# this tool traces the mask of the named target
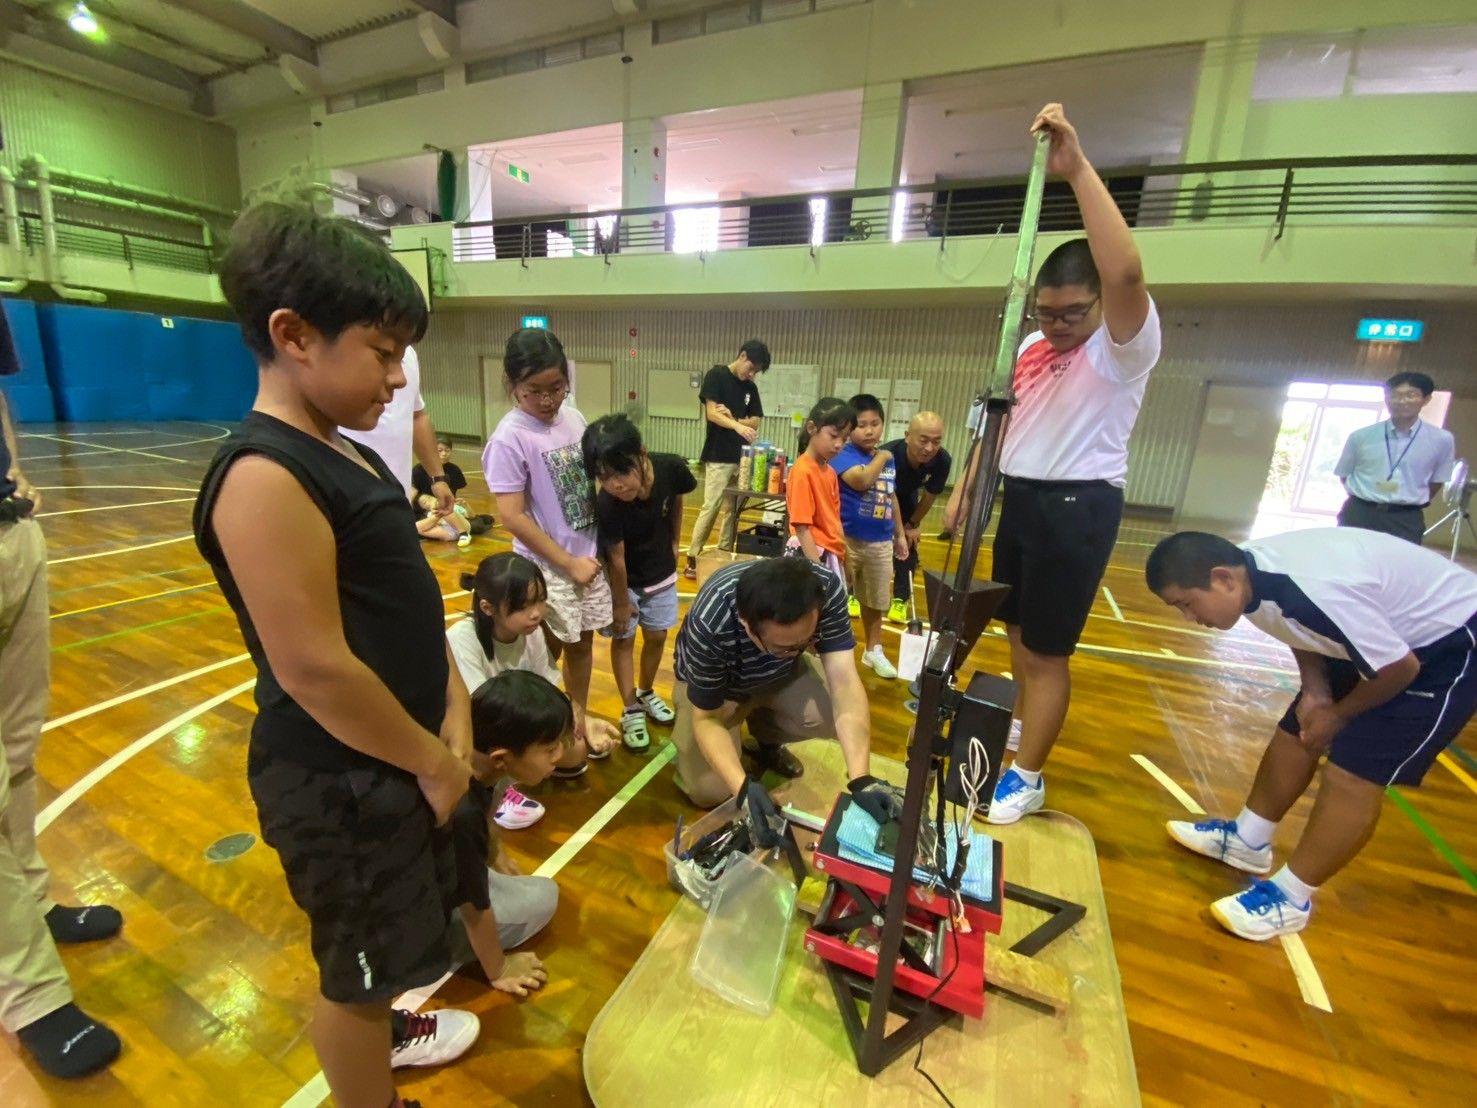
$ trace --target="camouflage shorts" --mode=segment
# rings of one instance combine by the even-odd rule
[[[293,900],[310,918],[312,952],[319,968],[321,995],[336,1002],[357,1003],[388,999],[436,980],[449,968],[448,915],[455,879],[450,833],[434,827],[432,813],[412,776],[388,767],[335,772],[314,769],[277,758],[253,759],[247,773],[265,841],[278,852]]]

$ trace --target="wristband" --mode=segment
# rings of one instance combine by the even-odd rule
[[[429,482],[432,484],[439,482],[449,484],[448,478],[444,474],[431,477]]]

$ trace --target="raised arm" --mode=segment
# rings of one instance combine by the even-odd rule
[[[1073,191],[1082,217],[1086,238],[1100,278],[1103,317],[1113,341],[1122,346],[1137,336],[1148,316],[1150,305],[1140,256],[1128,226],[1106,186],[1084,154],[1074,127],[1067,120],[1061,103],[1049,103],[1038,113],[1030,131],[1046,130],[1052,136],[1047,170],[1066,179]]]

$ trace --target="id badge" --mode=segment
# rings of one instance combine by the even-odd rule
[[[1400,481],[1392,479],[1388,479],[1374,482],[1374,486],[1377,492],[1387,495],[1394,495],[1400,491]]]

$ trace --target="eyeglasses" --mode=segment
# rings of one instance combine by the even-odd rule
[[[551,401],[561,401],[569,390],[568,382],[563,382],[553,387],[546,389],[538,389],[520,386],[523,396],[528,399]]]
[[[796,646],[777,646],[761,639],[761,644],[768,653],[776,657],[783,658],[797,657],[818,643],[820,638],[819,633],[815,633],[808,641]]]
[[[1098,303],[1100,297],[1095,297],[1086,304],[1072,305],[1062,309],[1046,309],[1035,307],[1030,314],[1037,324],[1043,327],[1050,323],[1057,322],[1069,325],[1076,325],[1084,321],[1094,305]]]

